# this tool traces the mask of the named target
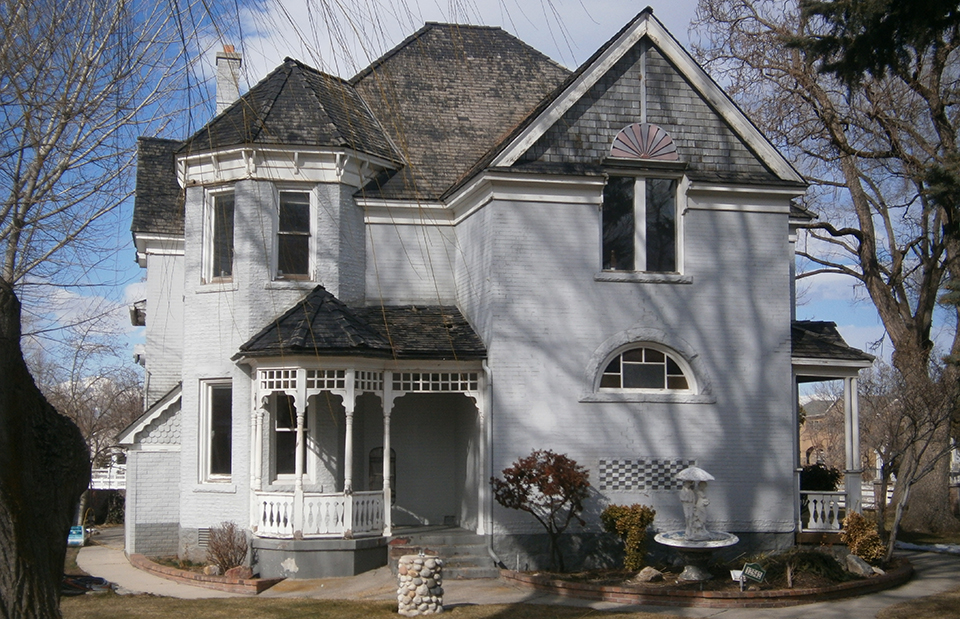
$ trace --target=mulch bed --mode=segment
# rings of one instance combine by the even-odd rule
[[[649,604],[667,606],[692,606],[726,608],[735,607],[784,607],[866,594],[891,588],[907,582],[913,574],[913,568],[906,559],[898,559],[884,574],[865,579],[854,579],[842,582],[809,573],[793,574],[793,588],[787,588],[785,578],[780,577],[761,583],[752,583],[741,593],[739,583],[730,579],[729,570],[716,571],[712,580],[693,583],[677,582],[678,572],[664,572],[663,582],[639,583],[634,580],[636,573],[612,571],[573,574],[529,573],[501,570],[501,577],[538,589],[551,592],[557,595],[627,604]]]
[[[285,579],[281,578],[257,578],[243,579],[208,575],[198,572],[185,570],[157,563],[141,554],[133,554],[128,556],[129,561],[134,567],[161,577],[185,584],[224,591],[255,595]]]

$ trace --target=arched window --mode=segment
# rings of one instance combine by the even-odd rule
[[[600,378],[599,389],[604,390],[689,391],[693,390],[692,381],[688,371],[677,361],[678,357],[660,349],[648,346],[638,346],[624,350],[612,358],[606,366]]]

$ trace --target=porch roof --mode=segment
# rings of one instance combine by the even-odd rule
[[[797,375],[825,376],[824,371],[831,375],[837,372],[854,373],[860,369],[870,366],[874,360],[874,356],[848,345],[843,339],[833,321],[793,321],[791,331],[792,359],[795,370],[806,368]],[[817,370],[810,375],[810,369]]]
[[[311,292],[242,345],[233,359],[301,355],[378,357],[383,358],[449,360],[483,359],[487,352],[480,338],[455,306],[387,306],[349,307],[321,286],[316,286]]]

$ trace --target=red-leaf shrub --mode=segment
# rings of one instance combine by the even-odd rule
[[[559,545],[559,537],[575,519],[582,527],[586,522],[580,517],[584,500],[588,497],[590,485],[587,470],[563,454],[557,454],[549,450],[535,450],[528,456],[521,459],[502,471],[503,479],[490,478],[495,498],[503,507],[525,511],[533,515],[547,531],[550,543],[551,568],[566,571]]]

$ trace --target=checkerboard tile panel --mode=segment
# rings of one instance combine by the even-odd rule
[[[679,490],[683,484],[676,479],[676,474],[684,469],[695,465],[696,461],[692,459],[670,458],[641,458],[637,459],[600,459],[599,464],[599,490],[625,491],[642,490]]]

